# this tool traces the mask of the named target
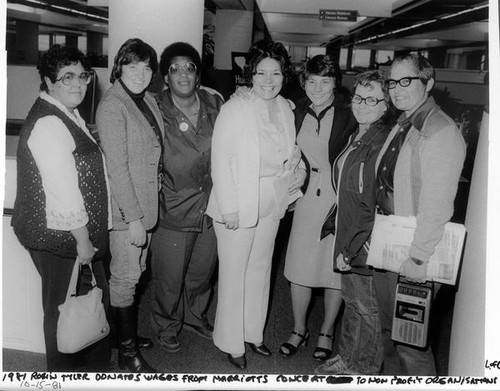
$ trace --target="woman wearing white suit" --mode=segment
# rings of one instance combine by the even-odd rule
[[[305,178],[305,172],[300,161],[300,153],[295,144],[294,118],[291,103],[279,95],[284,80],[290,72],[291,64],[286,50],[282,44],[270,41],[260,41],[249,49],[245,71],[252,84],[251,98],[234,97],[223,105],[215,124],[212,142],[212,171],[213,187],[206,213],[213,218],[218,245],[219,271],[218,302],[213,337],[215,345],[228,355],[229,362],[241,369],[246,368],[245,342],[257,353],[266,356],[272,355],[262,340],[268,305],[271,266],[274,243],[280,220],[283,216],[289,203],[300,194],[299,190]]]

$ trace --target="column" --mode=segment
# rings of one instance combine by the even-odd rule
[[[103,34],[90,31],[87,31],[87,54],[93,54],[91,55],[101,56],[104,54],[103,51]]]
[[[202,44],[204,9],[204,0],[184,0],[175,2],[162,0],[109,0],[109,33],[108,68],[112,70],[113,60],[121,45],[129,38],[140,38],[149,44],[156,50],[159,58],[165,47],[174,42],[179,41],[188,42],[202,54]]]
[[[347,70],[353,69],[352,68],[353,66],[352,62],[353,58],[353,52],[354,48],[355,47],[351,46],[348,48],[347,59]]]
[[[69,33],[68,33],[66,34],[65,35],[65,46],[73,48],[78,48],[78,35]]]
[[[478,376],[488,375],[484,367],[486,357],[493,361],[497,356],[485,356],[485,346],[489,341],[485,337],[485,314],[498,316],[498,297],[491,298],[493,311],[488,313],[485,305],[486,301],[485,285],[487,281],[487,246],[488,192],[488,153],[489,115],[484,112],[477,148],[469,195],[465,224],[467,231],[467,235],[459,281],[457,283],[458,289],[455,299],[451,334],[450,341],[449,368],[448,372],[450,376],[457,376],[461,375]],[[493,274],[494,283],[498,285],[497,280],[498,274]],[[498,335],[498,323],[493,331]],[[496,263],[499,259],[489,259]]]
[[[38,61],[38,40],[39,30],[38,23],[29,21],[17,20],[16,23],[16,50],[18,59],[24,64],[36,64]]]
[[[429,48],[428,51],[428,59],[435,69],[436,68],[447,68],[446,66],[446,62],[447,48]]]
[[[340,62],[340,58],[341,46],[339,45],[333,45],[329,43],[326,47],[326,54],[330,56],[333,60],[339,64]]]

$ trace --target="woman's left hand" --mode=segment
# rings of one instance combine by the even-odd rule
[[[336,260],[336,264],[338,269],[341,271],[349,271],[351,270],[351,266],[350,265],[345,263],[343,253],[339,254]]]
[[[227,229],[233,230],[237,230],[239,227],[239,216],[238,212],[232,212],[234,213],[230,213],[222,215],[222,222],[226,228]]]
[[[307,175],[305,170],[301,168],[299,168],[294,172],[293,176],[293,180],[290,185],[288,189],[288,193],[291,194],[295,193],[296,191],[300,190],[304,183]]]
[[[88,230],[87,226],[84,226],[71,230],[71,234],[72,234],[76,241],[77,258],[79,263],[83,265],[89,264],[92,260],[94,256],[98,249],[94,247],[90,239]]]
[[[146,243],[147,235],[146,231],[141,220],[142,219],[138,219],[129,223],[129,231],[130,243],[135,246],[137,247],[141,247]]]

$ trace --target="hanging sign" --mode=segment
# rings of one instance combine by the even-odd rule
[[[358,15],[358,10],[333,10],[319,9],[319,20],[333,20],[337,21],[356,22]]]

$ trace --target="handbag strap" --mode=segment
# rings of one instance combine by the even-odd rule
[[[74,264],[67,292],[66,299],[67,300],[72,296],[76,296],[78,280],[80,269],[82,265],[79,261],[78,257],[77,257],[74,263]],[[91,271],[92,279],[92,285],[95,286],[96,282],[91,263],[88,264],[88,265]]]

